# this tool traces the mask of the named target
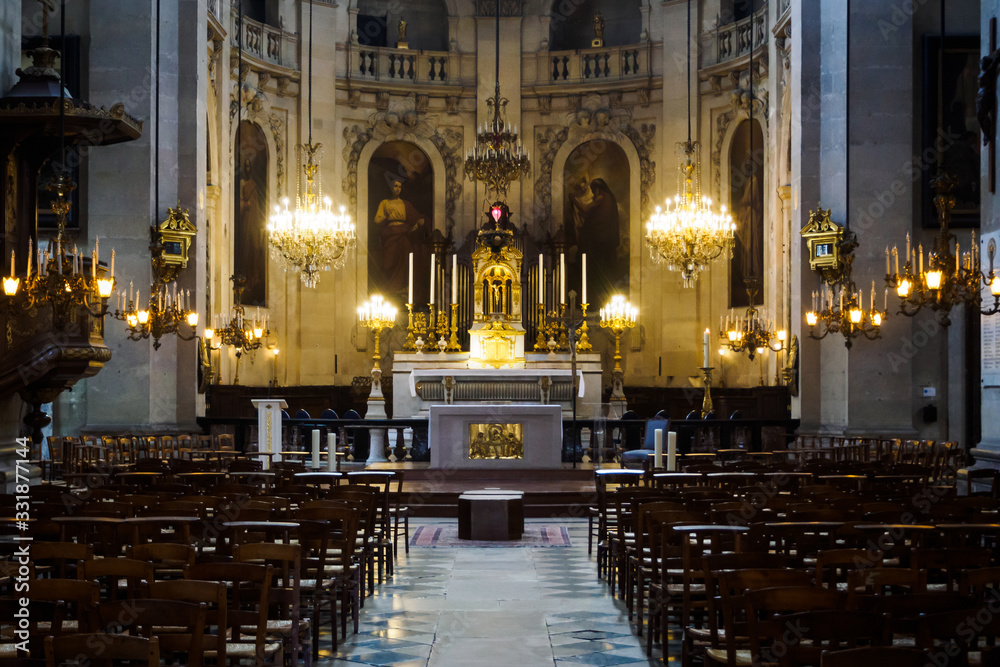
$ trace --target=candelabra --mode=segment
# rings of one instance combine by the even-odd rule
[[[64,331],[78,322],[78,310],[85,307],[92,317],[102,317],[107,313],[108,301],[114,287],[114,250],[109,271],[99,264],[99,242],[96,240],[90,260],[89,277],[85,265],[87,260],[75,245],[70,249],[65,234],[65,220],[70,208],[69,196],[76,185],[61,171],[47,187],[55,193],[56,198],[52,206],[57,218],[57,233],[54,243],[50,240],[48,250],[42,251],[40,245],[35,253],[29,240],[26,275],[23,280],[15,274],[16,254],[12,250],[10,275],[2,280],[8,310],[13,317],[23,313],[35,318],[41,308],[50,307],[52,328],[56,331]]]
[[[381,379],[382,371],[380,367],[380,336],[383,331],[394,326],[397,313],[397,309],[380,295],[372,295],[368,302],[358,308],[359,322],[361,326],[371,329],[374,335],[374,345],[372,376],[372,389],[368,401],[384,401],[381,389]]]
[[[458,313],[457,315],[458,304],[452,303],[451,306],[451,317],[450,336],[445,350],[449,352],[461,352],[461,347],[457,337],[457,333]]]
[[[806,313],[806,320],[810,328],[810,338],[821,339],[832,333],[841,333],[845,339],[845,346],[850,349],[854,338],[860,335],[870,340],[880,338],[880,327],[886,312],[877,310],[875,286],[873,280],[871,292],[870,308],[865,310],[863,302],[863,294],[856,286],[851,275],[852,266],[854,257],[853,252],[858,244],[853,234],[848,233],[844,240],[840,242],[840,254],[843,264],[843,274],[840,282],[833,285],[824,284],[821,290],[812,292],[812,309]],[[820,326],[819,333],[815,328]]]
[[[623,333],[636,325],[638,309],[633,306],[621,295],[614,295],[607,305],[600,310],[600,326],[610,330],[615,337],[614,372],[623,372],[620,362],[622,358],[620,350],[620,340]]]
[[[582,322],[578,332],[577,351],[582,352],[590,351],[593,348],[589,341],[588,332],[588,325],[586,319],[587,309],[589,305],[588,303],[581,303],[582,318]]]
[[[267,317],[260,317],[259,310],[254,317],[247,317],[241,302],[246,280],[243,275],[234,275],[230,277],[234,287],[234,305],[230,314],[222,314],[214,316],[213,327],[204,329],[205,340],[213,347],[218,348],[224,345],[235,349],[236,363],[234,385],[239,385],[239,366],[243,354],[252,353],[263,346],[265,340],[270,334]]]
[[[898,247],[886,248],[886,285],[895,291],[900,300],[899,313],[912,317],[926,307],[936,312],[938,321],[945,326],[950,325],[950,312],[954,306],[965,304],[981,310],[984,315],[991,315],[1000,310],[1000,284],[994,272],[995,244],[989,247],[990,271],[986,276],[981,272],[979,251],[975,233],[971,233],[971,248],[963,254],[959,243],[949,229],[952,211],[956,202],[953,192],[958,183],[955,178],[942,173],[931,182],[936,192],[934,202],[939,214],[939,230],[927,255],[925,269],[922,243],[912,248],[909,233],[906,237],[906,248],[903,269],[901,273]],[[993,297],[993,306],[982,307],[982,285],[988,286]]]
[[[756,278],[749,278],[744,281],[750,305],[743,316],[731,318],[727,318],[719,333],[723,345],[735,353],[746,353],[751,362],[757,354],[763,354],[768,349],[775,351],[780,350],[786,335],[785,330],[775,332],[773,322],[762,315],[754,305],[758,291],[758,286]],[[773,340],[778,340],[778,349],[772,346]]]
[[[184,340],[192,340],[196,337],[199,318],[197,311],[191,307],[190,291],[177,288],[176,277],[179,266],[166,258],[162,230],[154,225],[151,229],[152,241],[150,247],[153,282],[150,287],[148,299],[144,304],[140,292],[133,293],[133,287],[130,282],[128,296],[122,291],[118,297],[118,303],[113,318],[126,322],[129,340],[137,341],[152,338],[155,351],[161,347],[160,338],[173,334]],[[167,223],[175,219],[187,220],[187,212],[170,208]]]
[[[702,373],[703,377],[703,384],[704,390],[703,401],[701,411],[701,417],[704,419],[714,412],[714,409],[711,394],[712,372],[715,367],[703,367],[699,369]]]

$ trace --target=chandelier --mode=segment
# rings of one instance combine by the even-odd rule
[[[724,323],[720,322],[720,334],[722,347],[737,354],[746,353],[751,362],[757,354],[764,354],[767,350],[778,351],[782,349],[787,335],[784,330],[774,331],[774,321],[765,317],[754,305],[758,289],[758,280],[752,276],[744,281],[750,304],[744,315],[731,318],[727,316]],[[773,347],[776,341],[778,347]]]
[[[870,340],[880,338],[880,327],[886,314],[884,307],[881,311],[877,308],[875,284],[873,280],[870,294],[869,309],[865,309],[862,291],[857,288],[852,277],[853,254],[858,244],[855,235],[848,230],[840,244],[840,253],[843,263],[843,272],[841,281],[830,284],[824,283],[820,291],[812,291],[812,309],[806,313],[806,320],[810,328],[810,338],[821,339],[832,333],[841,333],[845,338],[845,345],[849,350],[852,346],[852,339],[860,335]]]
[[[713,211],[711,200],[701,194],[700,159],[697,155],[700,143],[691,140],[691,4],[688,0],[688,140],[677,145],[683,150],[684,158],[678,169],[678,193],[673,200],[667,199],[664,210],[657,206],[647,225],[646,238],[654,261],[666,262],[669,270],[681,271],[684,287],[692,287],[699,271],[707,267],[708,263],[727,251],[731,254],[735,227],[724,205],[717,214]]]
[[[938,321],[945,326],[950,325],[950,312],[954,306],[966,305],[980,309],[983,314],[990,315],[1000,311],[1000,284],[994,272],[995,246],[989,248],[990,272],[984,276],[980,268],[980,258],[975,233],[971,234],[970,249],[963,253],[959,243],[949,229],[952,210],[957,202],[953,192],[957,184],[956,178],[941,172],[932,182],[936,195],[933,201],[938,211],[940,227],[925,261],[922,243],[912,248],[909,233],[906,237],[906,249],[901,272],[898,247],[886,248],[886,285],[895,291],[900,300],[900,314],[912,317],[926,307],[936,312]],[[989,287],[994,300],[991,307],[982,308],[982,289],[984,285]]]
[[[265,339],[271,335],[269,328],[269,320],[267,316],[261,317],[259,310],[254,317],[247,317],[241,302],[246,280],[243,275],[234,275],[230,277],[234,287],[234,306],[229,314],[218,314],[213,318],[212,327],[204,329],[204,337],[210,346],[217,349],[224,345],[234,349],[237,361],[234,384],[239,384],[239,363],[243,353],[252,353],[263,346]]]
[[[479,126],[476,137],[476,142],[466,157],[464,169],[468,179],[484,183],[488,200],[490,192],[495,193],[495,199],[505,199],[511,182],[521,179],[530,172],[530,161],[519,140],[516,126],[511,127],[505,120],[505,115],[508,99],[501,96],[499,77],[499,48],[500,0],[496,1],[496,30],[495,34],[496,56],[495,76],[496,80],[494,96],[487,100],[487,114],[488,120],[485,126]]]
[[[307,288],[315,288],[319,280],[319,272],[341,267],[345,261],[344,252],[354,244],[356,237],[355,225],[342,205],[335,214],[330,198],[322,196],[321,187],[317,182],[319,171],[319,155],[323,145],[312,143],[311,125],[312,23],[312,2],[309,11],[309,90],[308,113],[309,137],[307,145],[297,147],[305,153],[306,161],[302,168],[305,175],[305,192],[299,179],[294,211],[289,209],[289,201],[287,197],[282,200],[281,206],[276,206],[267,226],[273,257],[284,264],[286,271],[290,268],[300,272],[300,278]]]

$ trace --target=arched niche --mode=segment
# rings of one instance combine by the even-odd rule
[[[563,216],[561,221],[566,239],[567,253],[567,289],[576,289],[581,296],[582,254],[588,255],[587,293],[591,303],[605,304],[613,294],[627,292],[629,287],[630,165],[626,153],[614,142],[598,138],[582,143],[575,147],[567,158],[562,173]]]
[[[449,12],[444,0],[409,0],[405,3],[401,3],[396,0],[359,0],[357,4],[357,23],[356,28],[359,44],[366,46],[381,46],[396,47],[399,40],[400,20],[406,21],[406,39],[410,49],[441,51],[448,51],[448,22]]]
[[[639,43],[643,27],[643,19],[640,0],[575,0],[571,2],[554,2],[551,10],[550,37],[550,49],[555,51],[591,48],[591,42],[595,37],[595,16],[599,11],[603,21],[603,37],[605,46],[615,46]]]
[[[435,173],[429,156],[422,148],[408,141],[396,140],[382,143],[373,151],[367,163],[368,277],[369,292],[380,293],[398,303],[406,303],[408,299],[409,273],[409,255],[413,252],[414,303],[429,302],[430,257],[431,251],[430,235],[435,217]]]
[[[737,308],[750,306],[744,280],[752,277],[757,278],[759,290],[754,305],[763,305],[764,251],[764,200],[763,193],[765,149],[763,132],[760,123],[755,119],[745,119],[737,124],[729,145],[729,165],[728,194],[733,217],[737,227],[733,256],[730,262],[730,307]]]
[[[239,125],[237,136],[238,148],[235,165],[234,186],[233,272],[245,276],[247,281],[242,298],[244,306],[266,306],[267,282],[267,249],[266,224],[269,208],[269,150],[267,134],[254,122],[244,120]]]

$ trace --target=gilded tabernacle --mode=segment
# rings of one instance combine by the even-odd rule
[[[469,459],[523,459],[523,424],[495,424],[470,424],[469,449]]]

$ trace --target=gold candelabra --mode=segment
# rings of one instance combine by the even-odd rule
[[[757,278],[749,278],[744,281],[750,305],[743,316],[726,317],[724,325],[720,329],[719,335],[722,345],[735,353],[746,353],[751,362],[757,354],[763,354],[769,349],[776,351],[781,350],[786,334],[785,330],[774,332],[774,322],[765,317],[754,305],[758,291]],[[771,343],[778,340],[778,347],[774,348]]]
[[[219,314],[214,317],[213,327],[204,329],[204,336],[209,345],[215,348],[219,348],[224,345],[235,349],[236,363],[234,385],[239,385],[239,367],[242,356],[247,353],[252,353],[263,346],[265,339],[270,336],[267,316],[261,317],[258,311],[254,317],[247,317],[241,302],[246,280],[243,275],[234,275],[230,277],[234,287],[234,305],[230,314]]]
[[[457,315],[458,304],[452,302],[451,307],[451,316],[450,337],[445,351],[450,352],[460,352],[461,348],[457,336],[458,313]]]
[[[358,308],[359,322],[361,326],[371,329],[374,335],[374,345],[372,376],[372,388],[370,400],[384,400],[381,391],[381,379],[382,371],[380,367],[380,336],[383,331],[394,326],[397,314],[397,309],[380,295],[376,294],[370,297],[369,301]]]
[[[702,418],[706,418],[709,414],[713,413],[714,409],[711,394],[712,371],[714,370],[714,367],[703,367],[698,370],[701,370],[703,377],[704,394],[701,412]]]
[[[614,295],[605,307],[600,310],[600,326],[610,330],[615,337],[614,372],[622,372],[621,362],[620,340],[622,335],[625,331],[634,327],[637,321],[638,309],[630,304],[623,295]]]
[[[590,351],[593,348],[589,341],[588,332],[588,325],[586,319],[587,309],[589,305],[588,303],[581,303],[582,318],[582,322],[581,326],[578,330],[578,334],[577,351],[582,352]]]

